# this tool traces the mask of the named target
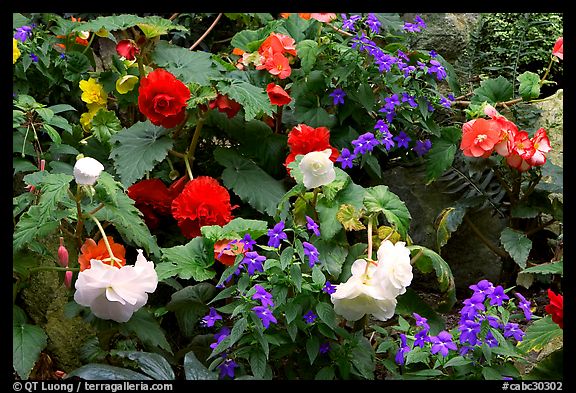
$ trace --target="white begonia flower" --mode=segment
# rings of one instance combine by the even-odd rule
[[[104,170],[104,166],[100,162],[93,158],[89,157],[84,157],[76,161],[73,171],[73,173],[77,184],[82,185],[93,185],[97,180],[100,175],[100,173]]]
[[[334,311],[349,321],[357,321],[367,314],[371,314],[377,319],[381,321],[385,321],[393,317],[397,302],[395,297],[387,297],[378,282],[373,276],[376,272],[377,266],[371,263],[366,272],[366,267],[367,261],[363,259],[358,259],[353,264],[351,268],[352,276],[344,283],[336,285],[336,291],[331,294],[331,300],[334,305]]]
[[[374,278],[377,281],[386,297],[395,297],[406,292],[406,287],[410,285],[413,278],[410,250],[405,247],[405,242],[397,241],[395,244],[386,239],[380,246],[377,252],[378,265],[375,271]]]
[[[146,260],[142,252],[139,248],[135,265],[126,265],[120,268],[114,267],[95,259],[91,259],[91,267],[80,272],[75,283],[76,291],[73,298],[78,304],[89,307],[95,316],[102,319],[113,320],[119,322],[127,322],[136,311],[146,304],[149,294],[155,291],[158,283],[158,277],[154,267],[154,263]]]
[[[306,188],[310,189],[331,183],[335,179],[336,175],[333,163],[330,159],[332,152],[331,148],[323,151],[315,151],[307,153],[302,159],[299,165],[299,167],[303,174],[303,182]]]

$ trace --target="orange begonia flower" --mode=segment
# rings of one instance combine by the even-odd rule
[[[123,245],[114,242],[113,238],[111,236],[107,236],[108,241],[114,257],[119,259],[122,261],[112,261],[103,238],[97,243],[89,237],[81,247],[81,254],[78,258],[78,262],[80,266],[80,271],[84,271],[85,269],[89,269],[91,265],[90,262],[93,259],[99,260],[106,264],[120,268],[120,267],[125,265],[126,261],[125,256],[126,251]]]
[[[460,148],[465,156],[474,157],[482,157],[487,158],[493,151],[495,145],[500,141],[501,129],[496,121],[479,118],[480,119],[474,119],[465,123],[462,128],[463,133]]]

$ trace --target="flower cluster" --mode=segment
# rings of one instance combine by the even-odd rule
[[[256,52],[250,53],[245,52],[237,48],[233,53],[243,56],[238,61],[238,67],[242,69],[252,64],[258,70],[266,70],[272,75],[282,80],[288,78],[291,74],[291,70],[290,63],[297,54],[295,46],[295,40],[290,36],[279,33],[272,32],[262,43]]]
[[[494,152],[506,158],[507,164],[521,172],[526,171],[535,166],[545,165],[546,159],[546,154],[552,149],[545,128],[539,128],[531,138],[527,131],[521,130],[513,123],[500,114],[491,105],[486,105],[485,112],[491,119],[480,118],[471,120],[463,124],[462,129],[463,133],[460,148],[465,156],[487,158]]]
[[[332,162],[335,162],[339,154],[338,150],[330,144],[330,131],[325,127],[321,127],[313,128],[305,124],[298,124],[288,133],[288,144],[290,151],[284,164],[287,168],[290,163],[294,161],[297,155],[305,155],[311,152],[319,152],[329,150],[331,151],[329,158]]]
[[[397,302],[396,297],[406,292],[406,287],[410,285],[413,277],[412,268],[410,261],[410,252],[405,246],[405,242],[398,241],[395,244],[386,239],[380,246],[377,253],[377,262],[371,260],[359,259],[354,262],[351,268],[352,275],[346,282],[336,286],[336,291],[331,294],[331,300],[334,305],[334,311],[349,321],[355,321],[370,313],[378,320],[385,321],[391,318],[394,314]]]

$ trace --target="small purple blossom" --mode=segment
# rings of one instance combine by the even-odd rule
[[[428,335],[429,327],[428,327],[417,332],[414,337],[415,337],[414,346],[418,346],[422,348],[425,346],[425,343],[430,342],[430,336]]]
[[[375,14],[371,13],[370,13],[367,18],[365,22],[369,27],[371,31],[377,34],[380,32],[381,23],[378,19]]]
[[[323,292],[328,293],[326,294],[331,294],[335,292],[336,290],[336,286],[332,284],[328,281],[326,281],[324,287],[322,288]]]
[[[524,296],[517,292],[516,291],[515,295],[520,301],[518,305],[518,307],[522,310],[523,310],[526,320],[530,320],[532,316],[532,313],[530,308],[531,306],[531,302],[527,300]]]
[[[235,373],[234,369],[238,366],[236,362],[232,359],[228,358],[223,361],[218,367],[220,371],[219,377],[222,379],[226,377],[234,378]]]
[[[342,13],[341,16],[343,20],[342,27],[343,30],[346,30],[355,31],[355,23],[359,20],[361,19],[361,15],[351,15],[350,18],[346,18],[346,14]]]
[[[32,62],[37,63],[39,60],[38,56],[33,53],[30,53],[30,57],[32,60]]]
[[[268,246],[278,248],[280,245],[281,241],[287,239],[287,234],[283,231],[284,229],[285,224],[283,221],[279,221],[273,228],[274,229],[269,229],[267,235],[268,233],[269,238],[268,242]]]
[[[416,325],[425,329],[429,329],[430,327],[427,322],[427,318],[423,317],[418,314],[414,312],[412,314],[415,319]]]
[[[414,108],[418,107],[418,105],[416,102],[414,97],[405,92],[403,93],[402,94],[402,102],[407,102],[410,106]]]
[[[447,356],[450,350],[457,350],[457,346],[452,340],[452,336],[446,331],[442,331],[436,336],[431,336],[430,339],[432,343],[431,352],[432,354],[441,353],[443,357]]]
[[[251,237],[250,234],[245,234],[242,240],[239,241],[244,244],[243,245],[244,250],[249,251],[251,251],[256,243]]]
[[[429,62],[430,64],[428,68],[428,73],[430,74],[435,73],[436,75],[437,80],[441,80],[445,79],[447,75],[445,70],[443,66],[442,66],[440,62],[432,58]]]
[[[444,107],[449,108],[452,106],[452,102],[448,99],[445,97],[441,96],[439,101],[440,105]]]
[[[256,291],[252,296],[252,299],[261,301],[261,305],[265,307],[273,307],[274,305],[271,294],[265,290],[265,288],[258,284],[257,283],[254,287]]]
[[[319,253],[315,246],[308,242],[303,242],[304,253],[309,259],[309,267],[313,267],[315,263],[319,261]]]
[[[272,312],[269,308],[262,306],[256,306],[251,309],[260,318],[264,327],[264,328],[268,328],[271,322],[272,323],[277,323],[277,319],[274,316]]]
[[[463,322],[465,323],[459,325],[458,329],[460,332],[460,343],[463,344],[467,342],[471,345],[476,345],[478,342],[478,334],[480,331],[480,327],[481,327],[480,323],[475,322],[471,320],[467,320]]]
[[[429,55],[433,58],[437,57],[438,54],[437,53],[435,50],[430,50],[429,53]]]
[[[320,344],[319,351],[320,354],[324,354],[330,351],[331,347],[330,344],[331,343],[327,341]]]
[[[214,343],[210,344],[210,348],[215,349],[219,343],[225,339],[230,333],[230,328],[226,326],[223,326],[220,330],[220,331],[215,334],[214,337],[216,340]]]
[[[490,299],[490,305],[495,306],[493,305],[501,306],[503,301],[509,299],[508,295],[505,294],[502,286],[498,286],[494,288],[493,292],[488,295]]]
[[[333,98],[333,105],[344,104],[344,98],[346,95],[346,94],[342,89],[338,88],[334,90],[329,96]]]
[[[504,330],[504,337],[508,338],[509,337],[513,337],[518,341],[522,341],[523,337],[526,334],[518,327],[520,326],[516,323],[509,323],[505,325]]]
[[[202,318],[202,322],[204,326],[209,327],[215,326],[214,325],[217,320],[222,320],[222,316],[218,314],[215,308],[214,307],[210,307],[209,314],[208,314]]]
[[[486,332],[486,336],[484,342],[485,343],[490,347],[497,347],[499,344],[498,340],[495,338],[491,331]]]
[[[318,224],[310,217],[306,215],[307,227],[308,230],[310,230],[315,234],[313,235],[319,236],[321,235]]]
[[[242,263],[246,268],[249,275],[253,275],[257,271],[263,272],[263,262],[266,260],[266,256],[260,256],[256,251],[252,251],[246,253],[242,261]]]
[[[315,320],[317,317],[317,315],[311,310],[304,314],[303,318],[307,324],[312,324]]]
[[[351,153],[348,148],[343,148],[340,153],[340,154],[336,160],[336,161],[341,163],[342,170],[343,169],[347,168],[352,168],[353,166],[353,161],[356,157],[356,155]]]
[[[408,144],[411,140],[411,138],[403,131],[401,131],[397,136],[393,138],[396,142],[398,147],[403,147],[407,149],[408,149]]]
[[[351,142],[354,147],[354,154],[356,155],[360,154],[364,154],[373,150],[375,146],[377,146],[380,142],[374,138],[374,134],[370,132],[366,132]]]
[[[379,142],[386,147],[384,148],[388,151],[393,147],[395,146],[395,143],[391,134],[390,134],[386,136]]]
[[[478,311],[485,311],[485,305],[483,304],[484,300],[484,295],[480,293],[475,293],[472,297],[463,301],[464,307],[460,310],[461,315],[467,319],[472,319],[477,315]]]
[[[17,28],[16,31],[13,37],[19,41],[23,43],[29,38],[32,33],[33,26],[25,26],[27,25]]]
[[[398,365],[402,365],[404,364],[404,360],[405,354],[409,352],[410,348],[407,344],[406,338],[405,334],[401,333],[400,332],[400,336],[401,344],[397,353],[396,352],[395,361]]]
[[[374,127],[375,130],[380,132],[383,135],[389,135],[390,133],[388,124],[383,120],[381,119],[379,119],[376,123]]]
[[[485,296],[490,294],[494,291],[494,287],[492,283],[489,281],[485,279],[484,279],[473,285],[470,285],[469,288],[473,290],[475,294],[479,293]]]
[[[413,149],[417,154],[420,157],[426,154],[431,148],[432,144],[430,140],[426,138],[423,142],[422,140],[417,140],[415,145]]]

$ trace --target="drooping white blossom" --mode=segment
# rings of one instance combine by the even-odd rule
[[[388,297],[395,297],[406,292],[406,287],[410,285],[413,277],[410,252],[405,246],[405,242],[398,241],[394,243],[386,239],[380,246],[377,252],[378,265],[374,276],[378,283],[381,287],[384,294]]]
[[[76,291],[73,298],[78,304],[89,307],[95,316],[99,318],[113,320],[119,322],[127,322],[135,312],[147,303],[148,295],[156,290],[158,279],[153,262],[147,261],[143,254],[142,250],[138,250],[138,254],[135,265],[126,265],[120,268],[109,265],[95,259],[91,259],[91,267],[80,272],[75,283]]]

